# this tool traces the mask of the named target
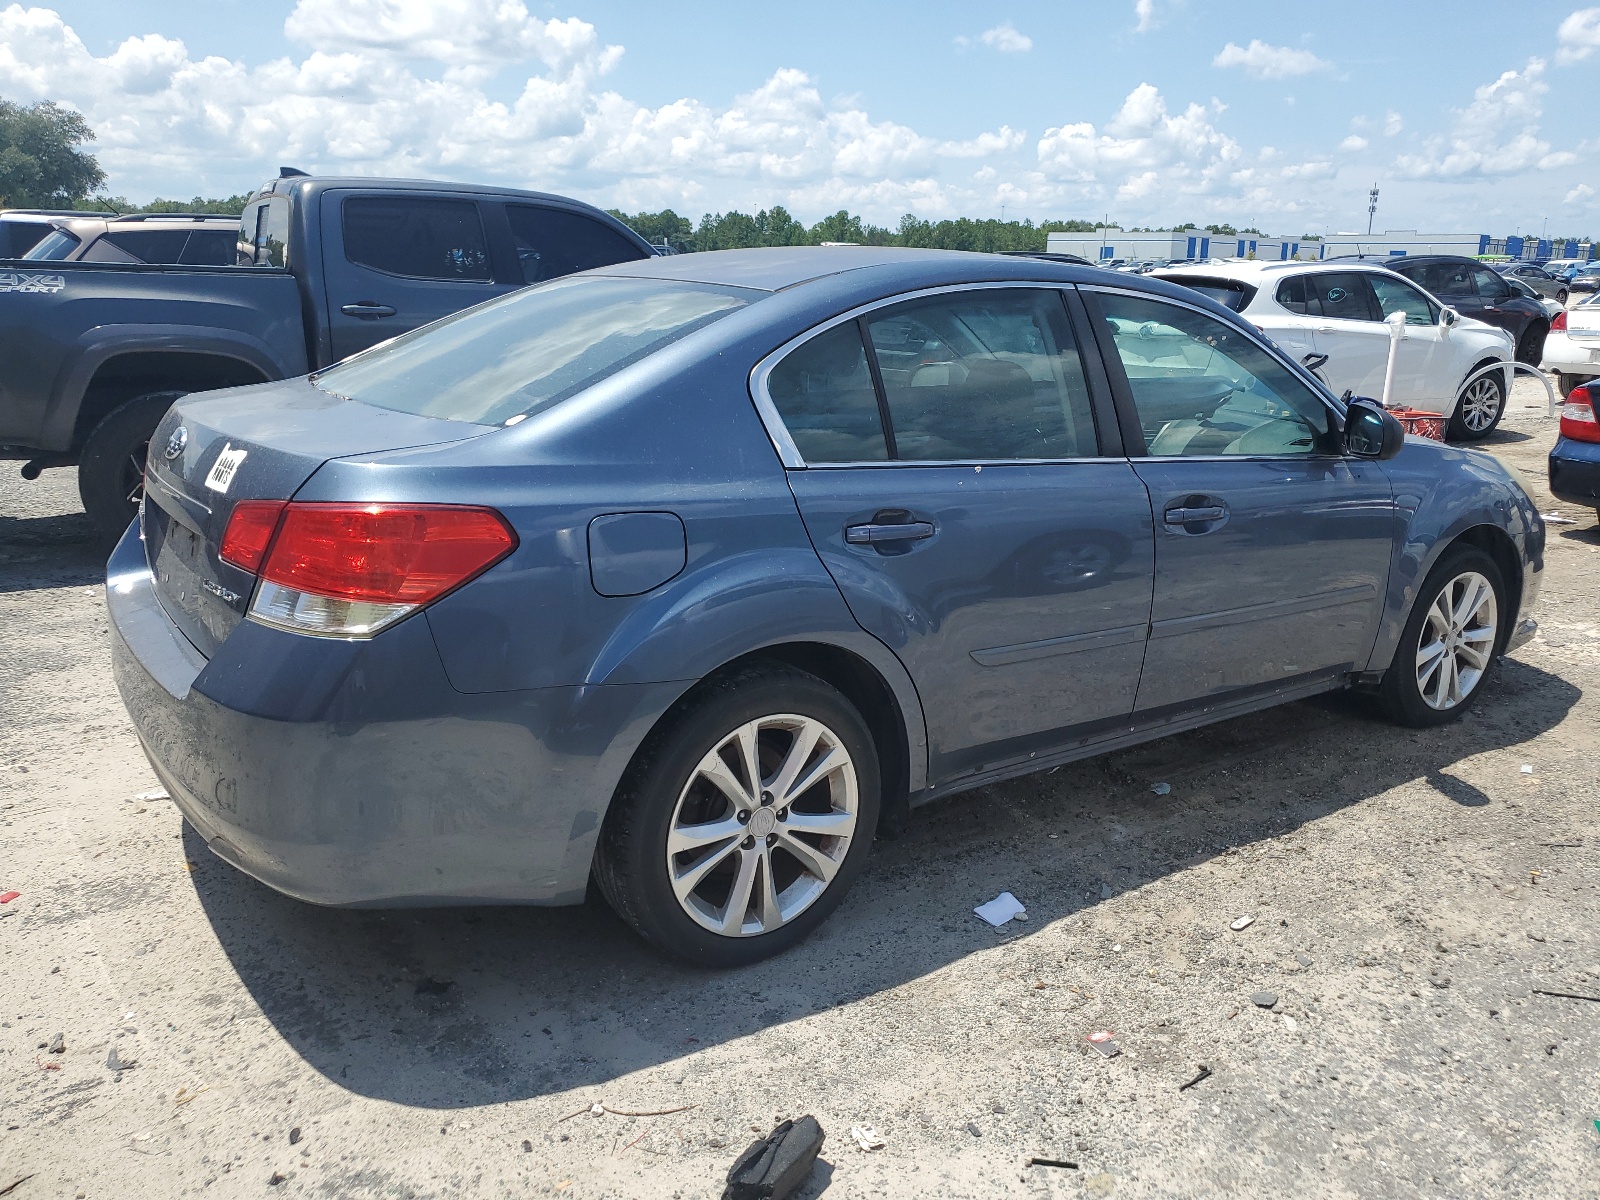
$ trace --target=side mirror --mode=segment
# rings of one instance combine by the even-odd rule
[[[1346,451],[1352,455],[1381,461],[1395,457],[1403,447],[1406,434],[1401,422],[1374,400],[1363,396],[1350,400],[1345,419],[1344,438]]]
[[[1447,328],[1454,325],[1460,321],[1460,314],[1452,308],[1447,307],[1442,309],[1441,316],[1441,324]]]

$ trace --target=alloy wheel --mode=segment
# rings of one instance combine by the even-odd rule
[[[725,937],[748,937],[769,933],[793,920],[822,897],[843,863],[855,834],[860,801],[856,766],[842,739],[822,721],[796,714],[774,714],[745,723],[727,734],[702,758],[679,795],[666,836],[666,861],[671,888],[684,912],[700,926]]]
[[[1472,383],[1463,393],[1460,403],[1460,413],[1462,422],[1468,430],[1474,433],[1481,433],[1489,429],[1495,422],[1501,406],[1501,394],[1499,385],[1491,378],[1480,378]]]
[[[1434,710],[1450,710],[1465,701],[1478,686],[1492,659],[1498,627],[1498,613],[1495,589],[1485,575],[1470,570],[1455,577],[1442,589],[1429,609],[1420,634],[1416,660],[1417,687],[1424,701]]]
[[[127,457],[122,467],[119,488],[132,510],[136,512],[144,494],[143,485],[149,446],[148,439],[134,448]]]

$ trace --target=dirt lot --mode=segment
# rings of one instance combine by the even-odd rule
[[[212,858],[168,801],[137,798],[155,785],[110,681],[100,569],[67,471],[27,485],[8,469],[0,486],[0,889],[22,893],[0,911],[0,1187],[17,1200],[190,1196],[715,1197],[734,1154],[776,1118],[814,1112],[829,1136],[807,1196],[1504,1196],[1593,1194],[1600,1171],[1600,1004],[1535,994],[1533,988],[1600,995],[1600,822],[1597,818],[1600,544],[1592,513],[1547,502],[1543,457],[1554,437],[1537,384],[1519,383],[1505,428],[1489,448],[1527,472],[1545,508],[1577,519],[1552,528],[1539,638],[1500,667],[1472,716],[1436,734],[1389,728],[1345,696],[1293,706],[933,805],[876,858],[842,911],[799,951],[751,970],[720,974],[676,968],[650,955],[597,903],[578,910],[323,911],[280,897]],[[1028,905],[1030,922],[990,931],[970,910],[1006,888]],[[600,1102],[627,1113],[695,1106],[666,1116],[567,1116]],[[1106,1061],[1084,1039],[1113,1029],[1125,1053]],[[848,1132],[875,1125],[885,1148],[863,1153]],[[1030,1155],[1075,1161],[1077,1170],[1026,1166]]]

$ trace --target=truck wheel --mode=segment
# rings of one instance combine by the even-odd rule
[[[136,515],[143,492],[143,475],[150,436],[174,401],[186,394],[180,390],[145,394],[129,400],[102,419],[89,434],[80,455],[78,471],[80,498],[102,541],[115,544]]]

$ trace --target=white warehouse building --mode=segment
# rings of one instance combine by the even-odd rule
[[[1319,242],[1294,238],[1271,238],[1256,234],[1221,235],[1198,229],[1133,232],[1107,228],[1087,233],[1049,233],[1047,241],[1047,252],[1074,254],[1094,262],[1118,259],[1127,260],[1218,258],[1243,258],[1272,261],[1295,259],[1314,260],[1321,256]]]

